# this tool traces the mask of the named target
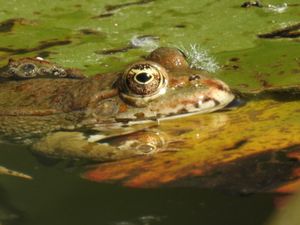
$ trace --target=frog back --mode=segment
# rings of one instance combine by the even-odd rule
[[[37,79],[23,80],[0,82],[0,116],[42,116],[60,113],[66,113],[83,109],[87,106],[94,91],[99,91],[99,88],[96,83],[87,78],[82,80],[70,79]]]
[[[0,134],[10,137],[20,137],[24,138],[35,135],[41,135],[56,130],[71,130],[80,127],[80,123],[85,114],[90,102],[94,95],[100,94],[105,82],[101,82],[102,78],[96,77],[95,78],[73,79],[38,79],[18,80],[4,81],[0,82]]]

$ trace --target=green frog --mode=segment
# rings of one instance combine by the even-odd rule
[[[224,108],[234,99],[234,95],[225,83],[207,75],[202,71],[191,70],[185,56],[181,51],[175,48],[158,48],[149,54],[144,60],[136,62],[130,65],[123,71],[118,73],[100,74],[90,77],[86,77],[78,70],[64,68],[39,58],[24,58],[16,60],[10,60],[8,64],[1,69],[0,82],[0,132],[6,140],[15,139],[31,145],[34,150],[50,156],[77,158],[83,158],[100,161],[108,161],[121,159],[139,155],[152,154],[164,144],[163,134],[156,130],[144,129],[144,124],[157,124],[162,120],[202,113],[208,113]],[[143,124],[143,129],[139,128]]]

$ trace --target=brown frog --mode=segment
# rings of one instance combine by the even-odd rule
[[[19,139],[24,142],[31,144],[35,150],[42,153],[61,157],[84,158],[101,161],[121,159],[133,156],[154,153],[158,146],[163,146],[163,133],[149,131],[131,130],[129,125],[150,122],[158,122],[162,120],[195,114],[212,112],[223,108],[233,100],[234,96],[227,85],[221,81],[205,75],[200,71],[190,69],[183,53],[177,49],[171,48],[157,48],[145,60],[133,63],[121,73],[102,74],[91,77],[86,77],[76,70],[66,69],[39,58],[25,58],[17,60],[10,60],[7,66],[2,68],[0,77],[0,133],[7,139]],[[110,145],[107,140],[115,144]]]

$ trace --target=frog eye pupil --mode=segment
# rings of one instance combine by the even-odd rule
[[[144,73],[140,73],[135,76],[135,80],[140,83],[146,84],[147,83],[152,79],[153,79],[153,76],[148,73],[142,72]]]

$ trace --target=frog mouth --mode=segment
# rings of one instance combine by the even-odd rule
[[[124,122],[132,124],[150,121],[160,121],[173,119],[193,115],[207,113],[219,110],[223,108],[235,99],[234,95],[227,88],[223,89],[212,87],[204,91],[195,92],[189,95],[187,94],[182,96],[182,93],[180,96],[172,95],[172,97],[167,96],[165,101],[155,102],[151,102],[149,107],[141,109],[132,113],[128,113],[121,115],[119,115],[116,119],[117,122]]]
[[[166,120],[171,119],[198,114],[202,114],[217,111],[223,108],[235,99],[234,95],[230,92],[219,90],[217,91],[213,91],[210,93],[206,95],[202,95],[197,98],[199,99],[184,99],[178,103],[176,107],[169,110],[164,110],[164,111],[160,116],[158,113],[157,118],[160,120]]]

